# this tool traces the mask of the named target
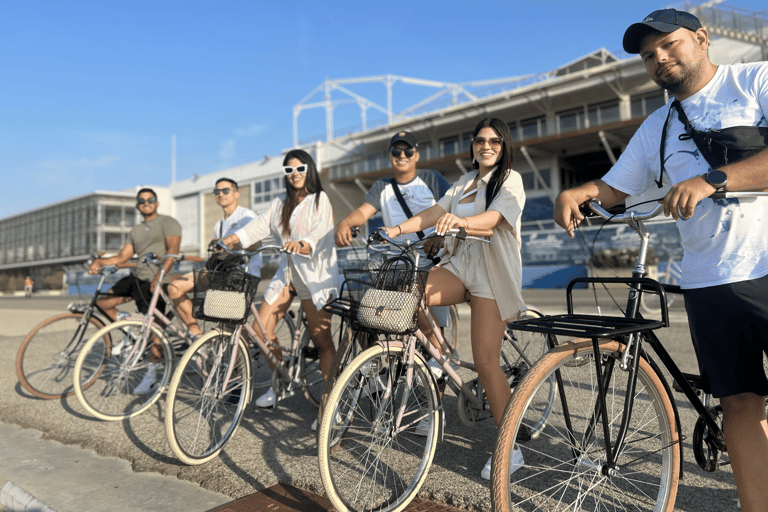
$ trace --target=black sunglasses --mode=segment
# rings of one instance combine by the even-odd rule
[[[403,152],[407,158],[411,158],[415,153],[416,150],[413,148],[401,149],[403,148],[392,148],[391,151],[391,155],[396,158],[400,157]]]
[[[225,188],[214,188],[213,190],[213,194],[217,196],[220,194],[228,195],[232,189],[231,187],[227,187]]]
[[[295,167],[285,165],[283,168],[285,174],[288,175],[292,174],[295,170],[297,173],[302,174],[306,173],[308,170],[308,166],[307,164],[303,164]]]
[[[137,202],[137,205],[142,205],[146,203],[150,204],[154,204],[157,202],[157,198],[152,197],[147,199],[142,198],[138,198],[136,202]]]

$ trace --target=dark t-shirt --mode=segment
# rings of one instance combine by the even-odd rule
[[[148,253],[154,253],[159,257],[166,254],[166,237],[181,236],[181,225],[171,216],[159,215],[148,222],[143,221],[131,230],[128,241],[133,246],[135,254],[140,258],[133,271],[134,275],[139,279],[149,281],[153,280],[159,269],[157,265],[150,265],[143,260],[143,256]],[[171,276],[166,276],[165,283]]]

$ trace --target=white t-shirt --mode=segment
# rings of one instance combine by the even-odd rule
[[[257,216],[252,210],[238,206],[234,212],[228,217],[219,220],[214,227],[214,238],[222,239],[232,234],[243,227],[249,222]],[[263,263],[262,254],[258,254],[250,259],[249,266],[249,273],[260,278],[260,273]]]
[[[448,181],[437,171],[423,169],[417,171],[416,177],[407,183],[398,185],[402,195],[412,214],[416,214],[433,206],[445,193],[450,187]],[[384,226],[391,227],[402,223],[409,218],[403,210],[396,196],[390,177],[376,181],[370,188],[364,202],[372,205],[377,211],[381,209]],[[417,241],[419,236],[414,232],[413,234],[400,235],[395,239],[399,241],[406,239]],[[433,232],[434,228],[424,230],[425,235]]]
[[[700,288],[755,279],[768,275],[768,198],[756,198],[718,200],[704,199],[698,204],[691,219],[677,221],[684,249],[682,287],[686,289]],[[667,186],[704,174],[711,169],[692,140],[678,140],[684,129],[675,112],[670,116],[665,153],[664,189],[659,189],[656,184],[660,174],[660,138],[672,101],[649,116],[631,140],[626,150],[603,179],[607,184],[624,193],[636,195],[648,190],[659,190],[659,197],[663,196]],[[701,131],[737,126],[768,126],[768,62],[718,66],[716,74],[702,90],[680,102],[692,125]]]

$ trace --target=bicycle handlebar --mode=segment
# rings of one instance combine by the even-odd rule
[[[655,217],[663,212],[663,204],[658,204],[653,210],[646,212],[636,212],[628,210],[620,214],[611,214],[601,206],[601,202],[596,199],[586,203],[590,210],[606,221],[612,223],[631,223],[635,221],[644,221]],[[714,199],[747,198],[764,196],[768,196],[768,192],[716,192],[708,197]]]
[[[493,230],[489,229],[476,229],[454,228],[446,232],[445,235],[438,235],[435,231],[417,241],[413,242],[409,240],[398,242],[390,237],[380,228],[371,235],[368,240],[369,246],[374,242],[385,242],[401,249],[417,248],[431,239],[443,236],[452,236],[460,240],[477,240],[491,244],[494,243],[486,238],[493,235]]]
[[[253,251],[249,251],[244,249],[231,249],[220,240],[219,240],[210,248],[213,250],[220,250],[230,254],[238,256],[251,257],[264,251],[271,251],[277,253],[282,253],[301,256],[309,259],[309,255],[305,255],[298,253],[293,253],[284,249],[284,247],[277,245],[267,245],[259,247]]]

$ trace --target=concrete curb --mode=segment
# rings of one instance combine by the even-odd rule
[[[0,476],[0,484],[2,484],[2,488],[0,488],[0,507],[4,507],[7,512],[56,512],[55,510],[27,492],[20,487],[4,477]]]

